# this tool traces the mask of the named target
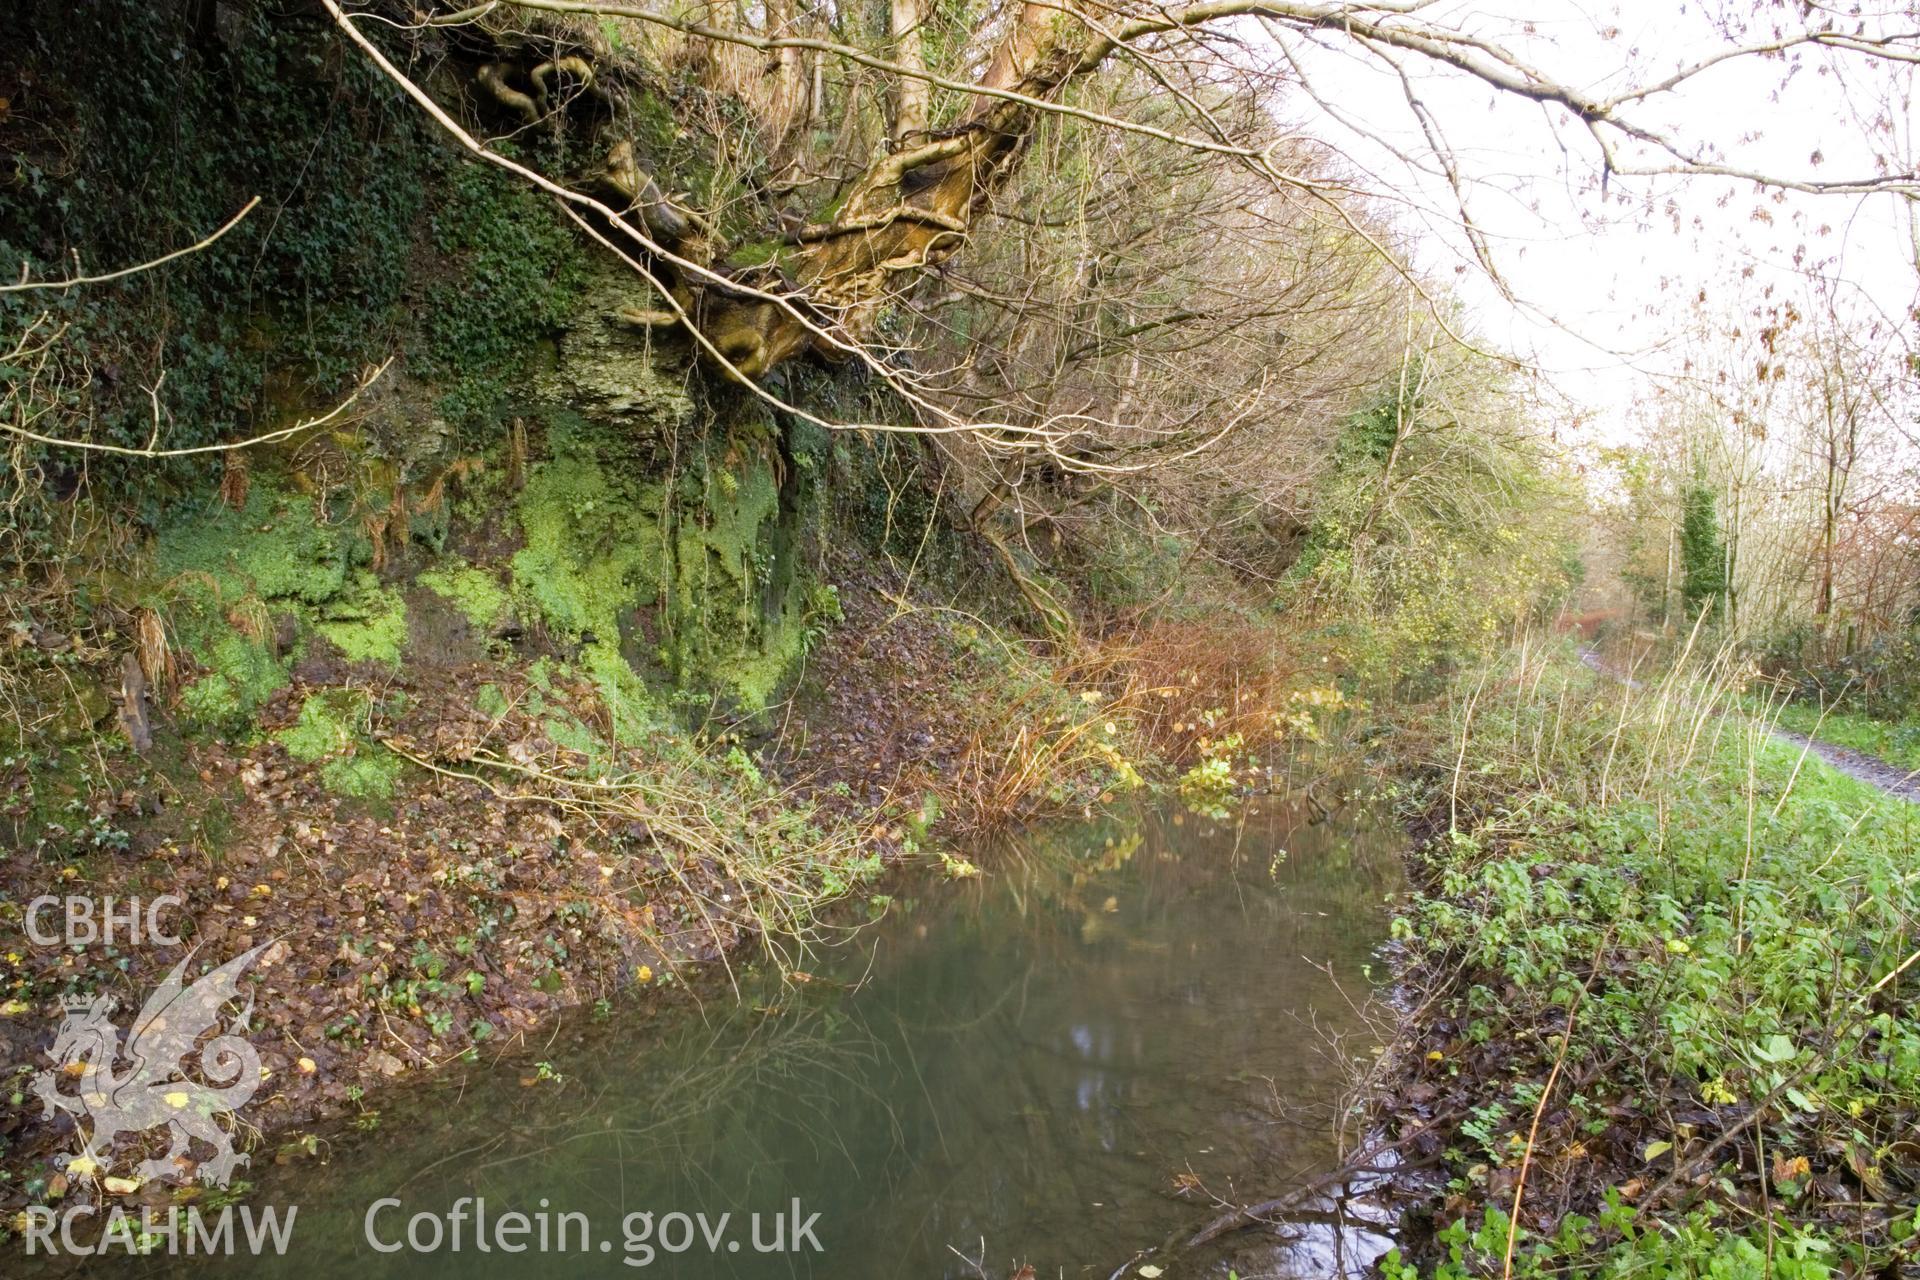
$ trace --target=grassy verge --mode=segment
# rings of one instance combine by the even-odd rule
[[[1521,648],[1465,688],[1430,739],[1430,772],[1416,803],[1438,824],[1417,865],[1423,892],[1395,930],[1429,999],[1412,1023],[1393,1120],[1410,1151],[1442,1169],[1429,1246],[1385,1266],[1396,1280],[1425,1275],[1814,1276],[1912,1265],[1915,1187],[1920,1184],[1920,1024],[1911,1016],[1920,902],[1916,813],[1772,740],[1744,714],[1723,662],[1634,689],[1589,673],[1560,650]]]
[[[1891,722],[1874,719],[1857,712],[1829,709],[1823,712],[1819,706],[1805,702],[1788,702],[1777,708],[1777,722],[1781,728],[1815,737],[1877,757],[1904,769],[1920,770],[1920,721]]]

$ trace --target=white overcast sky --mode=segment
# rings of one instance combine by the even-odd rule
[[[1749,183],[1709,179],[1613,179],[1608,203],[1590,185],[1599,172],[1599,154],[1578,129],[1549,127],[1547,110],[1450,71],[1406,63],[1460,161],[1476,222],[1493,233],[1492,254],[1521,306],[1512,305],[1477,266],[1455,277],[1453,267],[1472,260],[1444,181],[1408,168],[1391,147],[1418,158],[1431,153],[1393,74],[1336,38],[1327,38],[1301,60],[1315,91],[1378,136],[1371,139],[1308,103],[1296,101],[1295,118],[1372,172],[1379,189],[1418,195],[1402,216],[1416,229],[1422,270],[1454,279],[1480,330],[1492,343],[1543,366],[1563,391],[1595,414],[1588,438],[1619,438],[1632,405],[1647,389],[1645,374],[1673,357],[1661,348],[1680,320],[1681,303],[1705,287],[1722,297],[1747,264],[1757,267],[1752,280],[1794,286],[1797,244],[1861,288],[1873,305],[1896,317],[1909,311],[1919,282],[1907,209],[1896,197],[1790,196],[1782,206]],[[1646,119],[1717,146],[1724,157],[1753,169],[1824,178],[1874,172],[1863,117],[1876,108],[1832,76],[1817,73],[1818,54],[1792,73],[1781,60],[1746,59],[1714,69],[1683,90],[1648,101]],[[1448,0],[1423,15],[1495,39],[1566,84],[1609,91],[1668,73],[1724,45],[1713,26],[1721,6],[1641,0]],[[1899,114],[1899,138],[1877,142],[1915,155],[1911,96]],[[1646,217],[1647,206],[1680,213],[1678,233],[1670,215]],[[1754,220],[1761,206],[1774,216],[1771,223]]]

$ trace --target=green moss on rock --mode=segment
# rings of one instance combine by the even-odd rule
[[[482,714],[491,718],[499,718],[505,716],[509,709],[509,705],[503,692],[496,684],[488,683],[476,692],[474,706]]]
[[[320,764],[321,783],[336,794],[363,799],[390,797],[401,770],[399,759],[365,736],[371,709],[370,699],[362,690],[330,689],[313,693],[306,699],[294,724],[274,735],[294,761]]]
[[[753,710],[767,705],[804,652],[806,619],[790,517],[783,509],[770,436],[764,430],[737,441],[703,442],[681,460],[682,473],[671,486],[657,479],[640,480],[608,461],[620,456],[619,445],[575,418],[557,424],[548,437],[552,456],[534,468],[519,498],[518,512],[526,545],[513,559],[514,586],[552,633],[580,644],[582,665],[600,688],[621,740],[639,739],[660,721],[632,672],[656,666],[682,688],[717,692]]]
[[[321,520],[311,498],[258,482],[246,506],[237,511],[219,505],[171,520],[161,531],[154,550],[160,584],[149,595],[167,614],[181,649],[206,672],[183,689],[181,705],[188,722],[195,727],[228,732],[243,730],[261,705],[288,681],[291,663],[272,641],[283,620],[291,619],[296,640],[305,617],[337,600],[353,579],[353,562],[366,551],[358,537]]]
[[[304,495],[282,493],[258,483],[245,509],[235,511],[223,506],[169,522],[158,539],[156,557],[160,572],[190,594],[198,586],[227,608],[249,594],[266,601],[293,600],[315,605],[338,595],[346,584],[355,552],[354,539],[318,518],[312,500]]]
[[[332,604],[315,628],[350,661],[371,661],[397,668],[407,637],[405,602],[398,592],[381,588],[370,573],[361,576],[354,594]]]
[[[294,724],[274,735],[293,759],[305,763],[313,763],[350,750],[353,746],[357,730],[364,721],[366,712],[366,697],[355,690],[315,692],[306,699]]]
[[[581,663],[594,682],[611,720],[614,740],[623,746],[639,746],[663,730],[666,722],[639,675],[614,645],[603,643],[590,646],[581,654]]]
[[[484,631],[494,626],[505,613],[510,603],[509,593],[493,574],[469,566],[451,565],[420,573],[416,581],[453,605],[476,628]]]
[[[210,670],[181,690],[180,709],[188,724],[205,729],[230,731],[244,729],[255,712],[289,679],[288,663],[274,657],[265,642],[237,629],[211,635],[206,646],[190,646],[193,657]],[[192,629],[207,637],[210,625],[202,621]]]
[[[658,599],[665,578],[665,547],[658,516],[662,492],[659,484],[639,485],[604,466],[592,445],[592,436],[573,425],[559,426],[552,434],[553,457],[534,468],[519,498],[518,512],[526,544],[511,561],[515,586],[555,632],[588,643],[617,636],[619,611],[638,602]]]

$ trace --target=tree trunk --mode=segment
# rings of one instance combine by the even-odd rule
[[[800,229],[801,250],[788,261],[788,277],[771,288],[790,297],[793,309],[737,294],[713,299],[702,309],[701,330],[739,376],[755,380],[783,362],[822,346],[818,328],[849,347],[869,334],[883,304],[897,292],[900,278],[939,264],[963,247],[975,218],[1007,181],[1034,122],[1035,109],[1022,102],[982,95],[953,127],[911,142],[877,161],[853,186],[834,224]],[[1055,3],[1025,2],[980,82],[979,86],[1051,101],[1072,78],[1095,68],[1103,51],[1083,25],[1067,20]]]
[[[929,125],[929,86],[926,81],[903,75],[895,78],[893,89],[893,116],[891,136],[896,148],[926,133]],[[896,62],[905,67],[920,70],[925,70],[921,28],[920,0],[890,0],[890,29]]]

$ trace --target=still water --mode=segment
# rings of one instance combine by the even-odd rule
[[[327,1134],[323,1156],[278,1166],[256,1154],[253,1202],[301,1206],[287,1257],[136,1263],[175,1274],[391,1277],[593,1276],[914,1278],[1105,1277],[1112,1275],[1325,1276],[1361,1270],[1389,1242],[1323,1205],[1284,1227],[1237,1232],[1205,1250],[1160,1249],[1214,1219],[1222,1205],[1275,1197],[1338,1164],[1334,1119],[1353,1069],[1379,1043],[1364,1008],[1383,974],[1376,952],[1399,883],[1400,832],[1351,810],[1322,823],[1276,800],[1263,800],[1223,823],[1186,814],[1057,827],[973,855],[985,874],[965,881],[908,880],[876,923],[802,963],[812,980],[783,983],[771,965],[740,976],[741,992],[577,1023],[518,1060],[378,1100],[378,1125]],[[478,1251],[472,1236],[482,1213],[492,1240],[529,1244],[526,1252]]]

